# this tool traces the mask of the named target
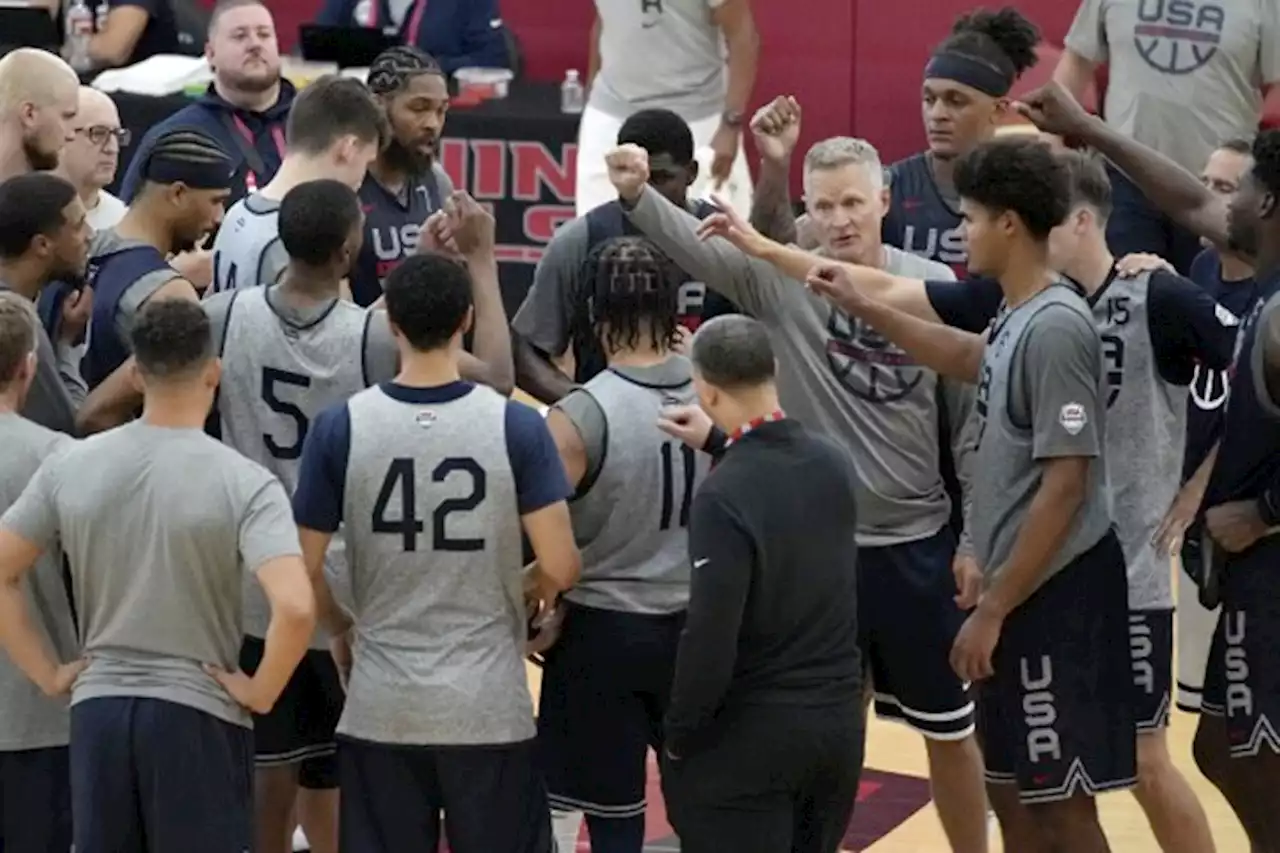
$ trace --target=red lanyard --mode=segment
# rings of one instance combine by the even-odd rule
[[[778,421],[785,418],[785,413],[780,408],[762,417],[755,418],[737,429],[726,438],[725,445],[726,449],[734,443],[764,424]]]
[[[285,134],[278,124],[274,124],[270,128],[269,132],[272,137],[279,158],[283,160],[286,150]],[[254,135],[239,115],[232,114],[232,119],[236,127],[251,148],[256,148],[256,143]],[[253,170],[249,169],[246,174],[246,189],[250,192],[256,191],[258,177],[254,175]]]
[[[407,25],[401,27],[401,31],[404,35],[407,43],[412,44],[417,41],[417,35],[424,15],[428,0],[415,0]],[[381,0],[368,0],[370,10],[366,27],[377,27],[380,14]]]

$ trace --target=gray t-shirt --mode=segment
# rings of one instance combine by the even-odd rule
[[[280,202],[255,193],[236,203],[226,214],[213,246],[214,277],[210,290],[214,293],[278,282],[290,260],[279,237],[279,220]]]
[[[721,31],[711,16],[725,0],[596,0],[597,13],[601,23],[599,43],[600,68],[590,90],[588,105],[620,120],[642,109],[659,108],[673,110],[689,123],[719,115],[724,109],[727,83],[726,50]]]
[[[48,549],[60,540],[69,562],[84,651],[90,663],[74,685],[72,704],[100,697],[154,698],[190,707],[233,724],[251,727],[251,718],[201,666],[208,662],[233,671],[238,665],[243,633],[241,621],[242,576],[280,557],[301,555],[298,537],[285,488],[267,470],[196,429],[161,428],[137,421],[78,442],[43,464],[17,502],[0,518],[0,525]]]
[[[1104,112],[1109,125],[1198,174],[1211,153],[1224,139],[1254,136],[1261,114],[1263,85],[1280,82],[1280,4],[1273,0],[1234,0],[1222,3],[1184,3],[1155,0],[1083,0],[1064,42],[1067,48],[1090,61],[1110,65]]]
[[[576,427],[587,450],[587,474],[570,506],[574,530],[584,565],[580,581],[564,597],[584,606],[634,613],[663,614],[685,610],[689,599],[688,522],[694,492],[709,470],[710,458],[667,436],[656,426],[660,413],[667,406],[697,404],[690,364],[682,355],[649,367],[610,367],[556,404]]]
[[[291,496],[297,486],[299,460],[309,425],[323,409],[346,400],[369,385],[393,379],[399,359],[383,313],[361,308],[340,298],[304,308],[288,304],[276,285],[215,294],[203,303],[221,347],[222,371],[216,410],[221,440],[278,477]],[[247,636],[264,637],[270,620],[270,608],[260,585],[251,577],[244,578],[244,625]],[[326,560],[326,573],[340,600],[349,600],[346,564],[340,537],[335,539]],[[311,648],[321,650],[329,648],[327,636],[318,629]],[[387,335],[372,333],[375,317]]]
[[[936,374],[921,367],[868,326],[857,321],[764,262],[747,256],[722,239],[698,240],[696,219],[675,207],[654,190],[646,189],[629,216],[632,223],[682,268],[768,326],[779,363],[778,388],[784,410],[816,431],[828,435],[848,450],[858,474],[858,545],[873,547],[928,538],[949,522],[950,502],[940,470],[938,399],[942,391]],[[888,273],[929,280],[955,280],[947,266],[885,246]],[[956,414],[952,431],[958,452],[964,453],[963,414]],[[957,401],[950,412],[965,409]]]
[[[35,328],[37,361],[36,374],[29,390],[21,412],[22,416],[47,428],[70,435],[76,435],[75,417],[88,392],[76,362],[79,350],[60,343],[55,349],[32,304],[31,318]],[[8,285],[0,280],[0,291],[12,291]]]
[[[42,749],[67,745],[69,741],[69,715],[65,700],[49,698],[14,665],[6,654],[0,656],[0,752]],[[63,580],[61,547],[55,542],[43,554],[22,582],[27,611],[46,646],[62,664],[74,660],[79,650],[73,617]],[[0,458],[0,511],[8,510],[17,500],[44,459],[70,446],[72,440],[63,434],[49,430],[13,413],[0,413],[0,443],[6,448]]]
[[[1102,346],[1087,304],[1071,286],[1055,283],[1011,310],[1003,308],[989,331],[979,380],[975,411],[978,422],[977,452],[974,458],[973,499],[970,517],[976,557],[989,586],[1004,568],[1041,482],[1045,460],[1067,457],[1090,457],[1087,493],[1062,546],[1040,577],[1041,584],[1100,541],[1111,524],[1104,449],[1106,401]]]

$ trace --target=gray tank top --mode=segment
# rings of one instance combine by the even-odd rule
[[[215,293],[234,289],[276,283],[288,263],[288,255],[279,238],[279,219],[280,203],[255,193],[240,201],[229,210],[214,242],[213,253],[214,276],[211,291]]]
[[[1173,606],[1169,560],[1158,553],[1151,540],[1179,489],[1186,438],[1187,388],[1172,384],[1161,377],[1153,348],[1147,311],[1150,273],[1130,279],[1116,277],[1090,300],[1096,327],[1100,333],[1106,380],[1107,410],[1106,455],[1114,519],[1127,563],[1131,609],[1169,608]]]
[[[221,331],[222,378],[217,402],[222,441],[278,476],[291,495],[296,490],[301,453],[308,426],[322,410],[344,401],[368,386],[363,347],[370,314],[349,302],[337,299],[307,316],[275,301],[275,287],[249,288],[205,303],[207,311],[217,312],[213,326]],[[244,623],[247,635],[264,638],[270,616],[269,606],[258,582],[250,576],[245,580]],[[346,576],[341,537],[335,537],[326,560],[326,572],[341,600]],[[327,638],[318,630],[312,648],[327,649]]]
[[[583,572],[578,584],[564,596],[570,601],[586,606],[632,613],[663,614],[685,610],[689,597],[688,523],[693,494],[710,467],[710,458],[661,432],[656,424],[663,407],[696,403],[689,360],[676,355],[661,364],[649,367],[608,368],[556,405],[577,427],[588,449],[588,476],[570,506],[575,534],[582,554]]]
[[[1091,444],[1095,461],[1090,467],[1087,493],[1066,540],[1041,577],[1041,584],[1100,541],[1111,525],[1105,463],[1100,440],[1105,434],[1105,392],[1103,385],[1101,349],[1087,304],[1071,286],[1060,284],[1050,286],[1014,309],[1002,308],[988,335],[975,406],[979,434],[974,466],[972,514],[970,521],[976,556],[990,586],[1008,558],[1041,481],[1043,462],[1035,458],[1042,413],[1048,410],[1050,427],[1060,424],[1062,442],[1069,446],[1086,430],[1100,438]],[[1081,358],[1091,376],[1083,399],[1078,388],[1065,392],[1045,384],[1025,363],[1028,340],[1050,324],[1065,324],[1080,335],[1080,345],[1089,350]],[[1060,455],[1084,455],[1066,451]],[[1045,445],[1053,450],[1052,438]]]
[[[535,729],[523,653],[526,631],[520,522],[515,482],[506,441],[507,398],[479,385],[460,398],[437,404],[413,404],[393,399],[379,386],[362,391],[349,401],[350,437],[343,510],[354,600],[355,633],[354,662],[339,733],[380,743],[428,745],[512,743],[533,738]]]

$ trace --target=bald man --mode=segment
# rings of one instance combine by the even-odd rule
[[[114,181],[121,148],[129,143],[129,130],[122,128],[117,106],[110,97],[91,87],[84,86],[79,89],[78,111],[72,124],[72,137],[63,150],[58,172],[75,186],[87,212],[89,225],[96,231],[112,227],[123,217],[127,205],[103,189]]]
[[[79,79],[70,66],[53,53],[33,48],[19,48],[0,58],[0,181],[36,170],[50,170],[57,167],[62,150],[73,136],[73,123],[78,107]]]

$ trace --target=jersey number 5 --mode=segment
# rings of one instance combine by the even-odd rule
[[[683,475],[682,490],[679,495],[680,505],[677,522],[679,527],[683,528],[688,526],[696,472],[696,450],[681,442],[666,442],[661,447],[662,481],[661,512],[659,530],[669,530],[672,525],[675,504],[677,499],[677,488],[674,473],[675,446],[678,446],[682,462]]]
[[[281,385],[305,389],[311,385],[311,379],[303,375],[268,367],[262,369],[261,388],[262,399],[272,411],[291,420],[294,425],[295,441],[290,444],[282,444],[270,435],[263,433],[263,439],[267,450],[275,459],[292,460],[300,457],[308,428],[308,420],[304,412],[296,405],[281,399],[279,393]]]
[[[392,460],[381,486],[373,507],[372,530],[376,533],[400,534],[405,552],[417,551],[418,537],[425,529],[424,522],[417,517],[415,460],[411,458],[397,458]],[[432,549],[438,551],[469,552],[484,550],[484,538],[468,538],[450,537],[446,530],[448,517],[451,513],[472,511],[482,503],[486,496],[486,472],[475,459],[467,457],[450,457],[441,461],[431,472],[432,482],[443,483],[455,474],[470,478],[471,490],[465,497],[451,498],[441,501],[432,512]],[[399,496],[398,519],[389,518],[388,513],[398,486]]]

